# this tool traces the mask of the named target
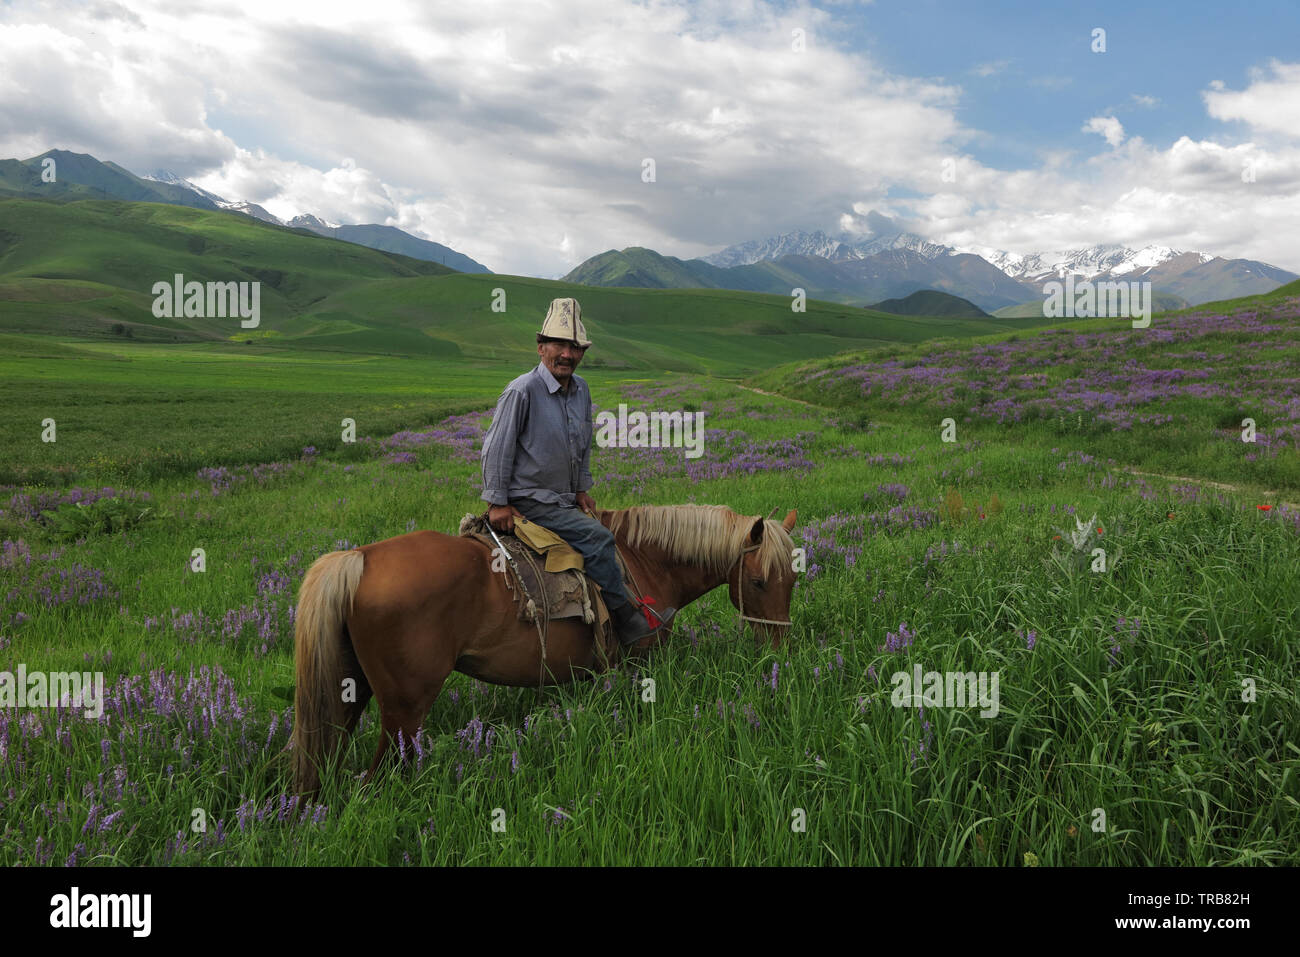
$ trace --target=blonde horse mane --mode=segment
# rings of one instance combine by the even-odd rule
[[[622,535],[632,547],[647,546],[663,548],[674,561],[706,566],[710,571],[725,572],[735,564],[758,516],[741,516],[726,506],[710,505],[679,505],[675,506],[639,506],[617,511],[605,511],[608,528],[617,535]],[[779,566],[788,564],[794,543],[782,524],[765,518],[763,539],[758,555],[764,577],[771,577]]]

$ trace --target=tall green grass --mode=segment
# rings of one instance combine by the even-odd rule
[[[841,530],[835,547],[811,545],[810,567],[795,590],[793,635],[777,652],[737,637],[735,613],[720,590],[683,611],[675,638],[643,662],[588,682],[542,690],[489,687],[454,674],[425,722],[418,767],[374,787],[358,782],[378,739],[373,705],[305,823],[280,823],[292,658],[290,592],[264,583],[269,570],[293,583],[318,553],[423,527],[450,531],[464,511],[476,510],[475,465],[431,444],[409,466],[327,446],[261,486],[251,480],[219,495],[184,468],[158,468],[139,481],[160,514],[128,529],[68,543],[39,522],[8,527],[35,555],[29,569],[10,557],[0,570],[0,593],[21,592],[5,602],[0,668],[101,669],[112,682],[174,671],[183,689],[192,669],[219,667],[250,712],[240,719],[142,710],[114,727],[32,710],[43,730],[10,735],[0,766],[0,863],[34,863],[37,838],[49,864],[308,864],[1022,864],[1028,852],[1046,864],[1295,864],[1300,840],[1296,687],[1300,537],[1285,515],[1228,494],[1133,476],[1108,462],[1105,436],[1062,438],[1054,448],[1008,436],[943,444],[936,428],[880,416],[864,427],[843,415],[756,395],[720,381],[671,378],[663,383],[594,382],[598,404],[666,385],[661,401],[707,410],[707,427],[743,430],[756,444],[799,434],[814,469],[768,470],[695,484],[669,467],[648,469],[627,453],[598,450],[594,464],[600,506],[715,501],[749,514],[798,508],[797,540],[830,515],[886,514],[897,499],[877,486],[905,485],[904,505],[936,516],[922,529],[897,522],[854,542]],[[1001,710],[991,719],[967,709],[893,707],[890,676],[920,663],[924,669],[998,672]],[[329,380],[361,389],[363,370],[287,364],[274,394],[261,383],[234,390],[287,409],[292,448],[312,435]],[[22,576],[78,565],[101,570],[114,595],[47,607]],[[122,416],[123,445],[145,460],[213,430]],[[1059,561],[1075,518],[1095,515],[1112,565],[1101,575]],[[475,408],[490,377],[445,369],[448,408]],[[230,637],[221,633],[223,615],[236,608],[268,613],[268,641],[252,621]],[[383,427],[428,421],[417,388]],[[141,352],[157,394],[185,392]],[[910,647],[881,650],[903,621],[916,636]],[[50,358],[52,374],[70,377],[76,357]],[[206,549],[207,571],[187,571],[192,548]],[[175,623],[202,612],[210,626],[198,632]],[[382,365],[393,396],[410,383]],[[192,830],[200,808],[208,830]]]

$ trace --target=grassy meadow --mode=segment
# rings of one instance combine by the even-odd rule
[[[317,803],[298,802],[281,756],[292,723],[293,603],[303,572],[320,553],[427,527],[449,532],[478,503],[477,451],[499,388],[529,364],[202,343],[150,343],[5,334],[0,365],[4,475],[0,477],[0,669],[103,671],[109,699],[99,719],[65,708],[0,709],[0,863],[7,865],[833,864],[1094,865],[1295,864],[1300,857],[1300,712],[1296,690],[1300,540],[1293,419],[1296,300],[1277,296],[1240,321],[1155,317],[1145,344],[1097,324],[1006,340],[947,341],[795,363],[742,383],[703,375],[594,368],[588,376],[597,406],[706,411],[706,455],[685,461],[680,450],[594,450],[594,496],[601,507],[702,502],[752,514],[796,508],[808,565],[795,590],[791,639],[776,652],[740,637],[723,589],[682,611],[673,640],[643,661],[589,682],[539,691],[488,686],[455,674],[426,720],[412,771],[371,790],[357,782],[378,740],[374,704]],[[998,673],[999,709],[893,706],[893,673],[923,670]],[[1264,443],[1231,442],[1228,419],[1254,412]],[[721,339],[700,361],[728,368]],[[39,441],[43,418],[57,420],[57,443]],[[357,442],[341,441],[342,417],[357,420]],[[954,417],[957,441],[943,442],[940,419]],[[204,549],[206,570],[191,571],[192,549]]]

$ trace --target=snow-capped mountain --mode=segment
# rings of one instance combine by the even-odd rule
[[[339,228],[341,224],[328,222],[311,214],[301,214],[289,220],[285,225],[294,228],[302,228],[314,231],[327,231],[331,232]]]
[[[222,207],[229,205],[225,199],[201,188],[189,181],[168,170],[158,169],[144,174],[141,178],[153,181],[181,187],[189,190]]]
[[[849,247],[853,252],[852,258],[866,258],[881,252],[892,250],[906,250],[917,253],[923,258],[932,260],[944,256],[953,255],[958,252],[952,247],[932,242],[916,234],[899,231],[896,235],[877,237],[861,241]]]
[[[282,220],[272,214],[264,208],[257,204],[244,201],[234,202],[229,202],[218,200],[217,205],[224,210],[242,213],[262,221],[282,226],[286,225]]]
[[[262,221],[283,226],[284,222],[259,205],[245,201],[229,201],[200,187],[169,170],[157,169],[145,174],[142,178],[187,189],[205,198],[223,210],[241,213]]]
[[[977,245],[966,250],[981,256],[1012,278],[1025,282],[1036,283],[1072,274],[1089,279],[1124,276],[1135,279],[1182,257],[1194,257],[1179,264],[1185,266],[1204,264],[1216,257],[1204,253],[1180,251],[1164,245],[1148,245],[1137,249],[1115,244],[1100,244],[1093,246],[1065,251],[1019,254]]]
[[[708,264],[724,268],[773,260],[792,255],[821,257],[834,262],[863,259],[889,250],[908,250],[928,259],[955,253],[952,247],[934,243],[918,235],[895,229],[874,234],[867,239],[835,239],[820,230],[809,232],[798,230],[760,240],[754,240],[734,245],[701,259]]]
[[[822,231],[796,231],[738,244],[692,262],[726,270],[780,261],[779,281],[772,280],[773,289],[792,275],[803,276],[808,289],[818,289],[822,297],[843,300],[903,296],[927,287],[963,297],[990,311],[1014,301],[1020,304],[1041,300],[1043,283],[1070,275],[1096,281],[1150,281],[1153,290],[1193,304],[1265,292],[1298,278],[1295,274],[1259,261],[1226,258],[1154,244],[1136,248],[1113,243],[1058,251],[1017,253],[982,245],[952,247],[904,230],[898,222],[873,210],[859,220],[869,234],[865,237],[846,233],[837,238]],[[768,291],[763,277],[751,271],[743,275],[708,274],[685,263],[682,270],[654,264],[623,262],[633,251],[603,253],[571,272],[568,279],[595,284],[695,285]],[[643,278],[637,284],[626,281],[633,274]]]
[[[819,230],[811,233],[798,230],[761,240],[753,240],[734,245],[702,259],[707,263],[724,268],[777,259],[789,255],[816,256],[833,260],[843,258],[841,248],[845,245]]]

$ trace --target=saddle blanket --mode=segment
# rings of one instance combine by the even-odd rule
[[[515,522],[516,534],[496,532],[497,537],[514,562],[504,558],[508,583],[513,591],[520,620],[530,621],[575,618],[597,626],[597,632],[612,641],[612,623],[598,586],[584,573],[582,556],[553,532],[517,516]],[[459,524],[459,535],[481,541],[496,557],[498,545],[489,530],[485,515],[466,514]]]

